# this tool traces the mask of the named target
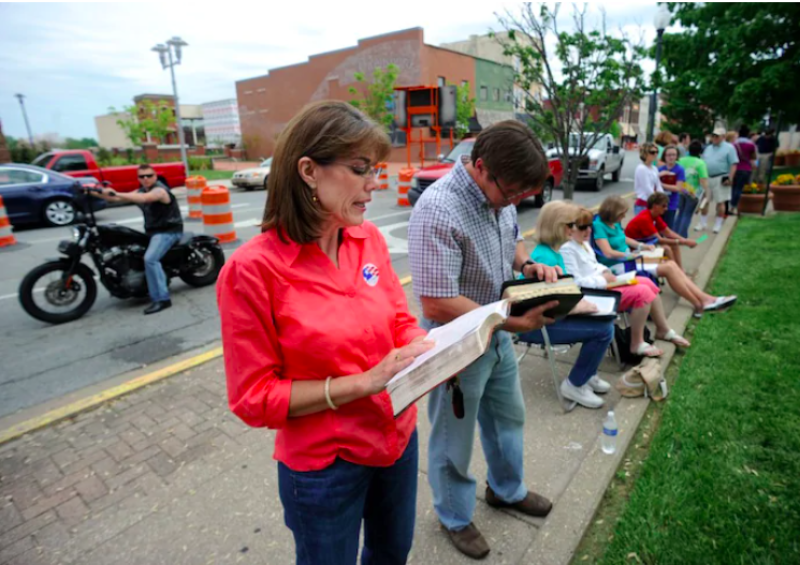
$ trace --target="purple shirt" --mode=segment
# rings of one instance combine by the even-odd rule
[[[682,166],[676,163],[671,169],[666,165],[659,167],[658,171],[668,171],[676,175],[676,184],[686,181],[685,171]],[[669,210],[675,210],[679,209],[680,199],[680,193],[676,192],[669,192]]]
[[[739,160],[737,167],[737,171],[752,171],[752,166],[751,161],[756,159],[757,149],[754,143],[746,138],[739,138],[734,144],[734,148],[736,149]]]

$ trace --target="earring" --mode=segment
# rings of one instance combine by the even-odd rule
[[[318,199],[316,195],[312,195],[312,201],[317,203]]]

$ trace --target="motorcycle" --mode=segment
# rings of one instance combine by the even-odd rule
[[[78,200],[83,210],[83,222],[73,226],[72,240],[62,240],[58,245],[58,250],[63,256],[33,268],[23,279],[19,288],[19,297],[22,307],[31,316],[46,323],[59,324],[79,319],[89,311],[97,297],[97,279],[115,297],[120,299],[148,297],[144,260],[150,237],[144,233],[116,224],[98,225],[92,207],[88,201],[90,192],[102,192],[97,187],[83,187],[74,189],[81,192]],[[214,284],[225,261],[225,256],[217,238],[185,232],[177,243],[166,253],[161,262],[168,281],[176,276],[194,288]],[[80,259],[87,253],[94,264],[96,272]]]

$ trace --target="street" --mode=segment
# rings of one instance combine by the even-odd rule
[[[219,326],[214,287],[194,289],[175,279],[171,286],[173,308],[166,313],[143,317],[142,312],[148,301],[124,301],[113,298],[101,287],[93,307],[83,319],[59,326],[48,325],[27,316],[20,306],[16,293],[20,280],[33,267],[58,255],[56,248],[59,240],[71,237],[71,228],[27,228],[14,233],[20,244],[0,254],[3,267],[0,277],[0,363],[0,417],[5,416],[183,352],[209,344],[219,339]],[[400,278],[409,276],[406,235],[411,208],[397,207],[395,191],[374,192],[366,217],[380,228],[387,241],[395,270]],[[237,234],[243,242],[258,234],[265,200],[264,191],[250,192],[232,189],[231,198]],[[606,186],[601,193],[579,190],[575,195],[575,201],[588,207],[598,205],[607,195],[631,193],[633,172],[638,161],[638,153],[627,152],[621,182],[614,183],[607,177]],[[98,222],[122,224],[135,229],[142,229],[141,213],[137,208],[128,206],[108,209],[98,214]],[[524,203],[519,210],[519,222],[522,233],[535,227],[538,211],[532,204]],[[202,231],[202,226],[195,222],[186,222],[185,231]],[[554,200],[562,197],[561,191],[554,191]],[[180,199],[186,216],[184,195]],[[227,256],[234,250],[226,249]]]

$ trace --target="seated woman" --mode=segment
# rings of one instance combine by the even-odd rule
[[[689,341],[679,335],[673,330],[669,328],[658,288],[649,278],[639,277],[636,285],[616,286],[614,290],[621,293],[620,309],[624,311],[630,310],[631,334],[631,352],[637,355],[651,357],[660,356],[663,352],[644,341],[644,330],[647,319],[651,317],[656,326],[656,338],[674,343],[677,347],[690,347]],[[574,227],[567,227],[570,238],[559,250],[568,274],[572,275],[578,285],[584,288],[594,288],[605,289],[609,283],[615,282],[617,278],[607,267],[598,263],[596,256],[589,243],[592,228],[593,214],[585,208],[580,208]]]
[[[603,394],[609,390],[611,385],[597,376],[597,371],[614,336],[612,321],[579,319],[567,317],[546,327],[552,344],[567,344],[582,343],[581,351],[569,376],[561,385],[560,389],[562,396],[588,408],[600,408],[604,403],[597,393]],[[560,266],[564,271],[564,262],[555,250],[567,240],[567,224],[573,224],[576,216],[576,208],[573,204],[562,201],[555,201],[545,205],[541,210],[538,220],[537,231],[540,243],[531,255],[534,261],[552,266]],[[541,329],[520,335],[522,341],[540,344],[544,343]]]
[[[594,222],[593,229],[596,244],[603,255],[599,260],[613,271],[618,276],[626,271],[621,261],[631,258],[631,246],[638,250],[654,248],[627,236],[620,223],[626,216],[629,207],[625,200],[618,196],[612,196],[605,199],[600,206],[598,217]],[[693,305],[695,317],[700,318],[704,311],[713,311],[732,305],[737,297],[714,297],[702,291],[673,260],[656,264],[645,264],[645,270],[660,277],[664,277],[673,291]]]
[[[665,193],[655,193],[648,198],[646,208],[637,214],[628,224],[625,229],[626,236],[646,244],[658,244],[664,247],[666,256],[676,262],[678,266],[682,268],[682,259],[680,249],[681,244],[693,249],[697,245],[696,241],[681,236],[675,232],[665,223],[663,216],[667,213],[670,199]]]

